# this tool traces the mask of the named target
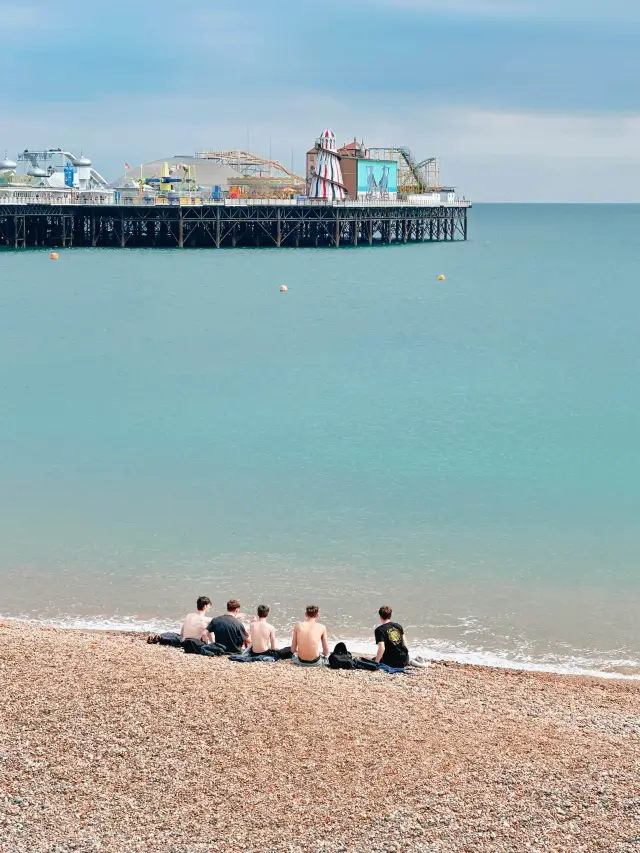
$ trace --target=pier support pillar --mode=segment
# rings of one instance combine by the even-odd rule
[[[359,243],[360,221],[360,217],[356,214],[353,220],[353,244],[356,248]]]
[[[180,248],[184,248],[184,230],[183,213],[181,208],[179,212],[178,235],[178,243]]]
[[[220,217],[220,207],[218,206],[216,210],[216,236],[215,241],[216,249],[220,247],[221,238]]]
[[[336,214],[335,237],[335,246],[338,247],[340,246],[340,217],[338,213]]]
[[[276,243],[277,247],[281,246],[282,239],[281,224],[281,212],[280,207],[277,208],[276,229]]]
[[[466,242],[467,239],[467,214],[466,210],[464,210],[463,219],[463,237]]]

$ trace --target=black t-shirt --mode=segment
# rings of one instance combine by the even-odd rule
[[[384,642],[384,652],[380,662],[392,667],[404,667],[408,662],[409,656],[408,651],[403,645],[403,640],[404,632],[402,626],[394,622],[387,622],[375,628],[375,639],[376,643]]]
[[[233,654],[242,652],[244,642],[247,637],[246,631],[243,625],[237,618],[230,614],[223,614],[212,619],[209,624],[207,630],[214,633],[216,643],[223,645],[228,653]]]

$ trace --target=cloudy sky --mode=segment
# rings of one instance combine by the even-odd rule
[[[55,2],[1,0],[3,38],[0,62],[4,89],[0,114],[0,146],[14,156],[23,148],[59,147],[85,151],[109,180],[122,172],[125,160],[131,164],[206,148],[246,148],[276,157],[302,171],[305,151],[326,125],[333,128],[340,142],[360,136],[370,145],[409,145],[419,157],[438,155],[443,179],[474,200],[541,201],[636,201],[640,199],[640,7],[637,0],[257,0],[169,2],[165,0],[59,0]]]

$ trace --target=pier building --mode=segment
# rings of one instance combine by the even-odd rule
[[[320,135],[308,158],[306,180],[276,162],[243,152],[203,152],[193,157],[173,158],[144,165],[138,178],[133,169],[109,187],[87,158],[56,149],[39,152],[22,152],[27,173],[18,176],[16,162],[6,157],[0,164],[0,248],[95,246],[116,247],[281,247],[365,245],[467,239],[467,214],[471,204],[449,187],[440,187],[433,158],[418,162],[407,148],[369,149],[355,142],[338,150],[333,132],[327,129]]]

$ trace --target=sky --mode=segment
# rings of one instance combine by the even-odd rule
[[[14,157],[24,148],[57,147],[86,154],[109,181],[131,164],[207,149],[239,148],[274,157],[304,173],[304,154],[325,127],[332,127],[340,143],[356,136],[370,146],[408,145],[418,158],[439,157],[441,180],[474,201],[638,201],[640,197],[640,4],[635,0],[475,0],[233,0],[191,0],[183,4],[161,0],[55,0],[0,0],[3,35],[0,70],[4,82],[0,113],[0,148]]]

